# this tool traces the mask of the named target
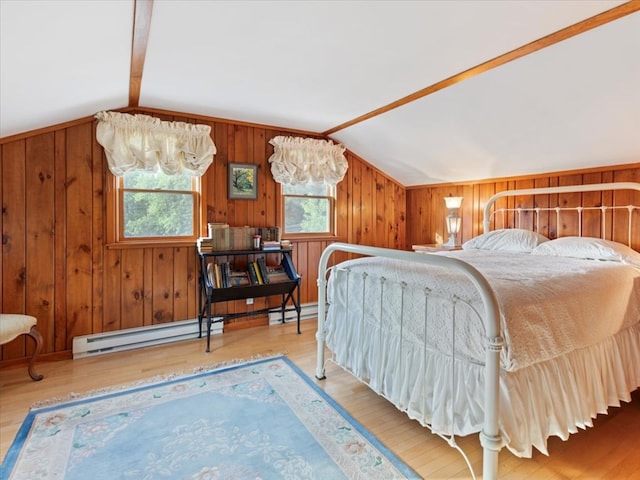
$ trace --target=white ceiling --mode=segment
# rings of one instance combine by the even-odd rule
[[[139,102],[142,106],[322,133],[461,72],[623,3],[618,1],[555,0],[439,1],[253,1],[155,0]],[[383,114],[333,133],[332,138],[406,186],[623,164],[640,161],[640,12],[636,12],[441,90]],[[128,105],[134,1],[0,0],[0,138]]]

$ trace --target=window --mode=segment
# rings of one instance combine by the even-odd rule
[[[282,184],[282,190],[284,234],[312,234],[335,235],[335,186],[330,186],[323,183],[316,183],[310,182],[302,185],[296,185]]]
[[[115,189],[112,202],[114,212],[113,219],[109,224],[115,227],[110,240],[116,242],[173,240],[195,241],[199,234],[200,177],[186,175],[167,175],[161,172],[137,171],[128,172],[121,177],[114,177]]]

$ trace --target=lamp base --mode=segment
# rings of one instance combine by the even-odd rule
[[[456,238],[454,235],[451,235],[446,243],[443,243],[443,246],[446,247],[454,247],[458,246]]]

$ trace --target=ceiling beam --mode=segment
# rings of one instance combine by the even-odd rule
[[[129,107],[137,107],[139,103],[141,85],[147,48],[149,34],[154,0],[134,0],[134,12],[132,42],[130,73],[129,102]]]
[[[407,104],[495,68],[590,30],[633,13],[640,11],[640,0],[633,0],[589,18],[532,42],[445,79],[393,102],[377,109],[336,126],[322,133],[323,136],[328,136],[336,132],[352,126]]]

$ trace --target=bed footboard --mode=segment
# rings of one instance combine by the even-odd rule
[[[500,310],[495,294],[486,279],[472,266],[458,259],[436,255],[428,255],[404,251],[342,243],[335,243],[328,246],[321,255],[318,273],[318,328],[316,336],[317,342],[317,355],[316,378],[325,379],[325,343],[326,337],[324,324],[326,316],[327,299],[326,295],[328,266],[331,255],[337,251],[360,255],[382,257],[448,268],[464,274],[476,288],[483,305],[482,319],[485,333],[485,384],[484,419],[480,439],[483,450],[483,479],[497,479],[498,463],[498,454],[503,445],[499,427],[499,402],[500,358],[503,342],[500,325]]]

